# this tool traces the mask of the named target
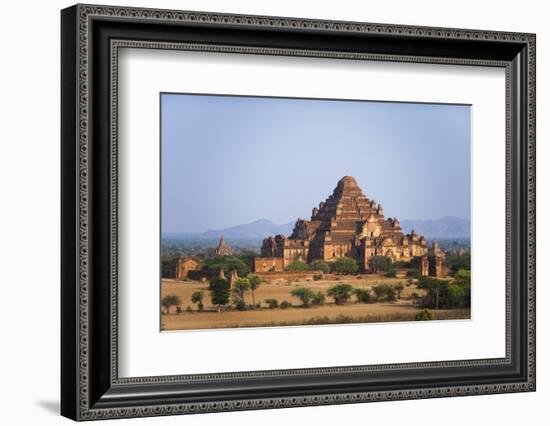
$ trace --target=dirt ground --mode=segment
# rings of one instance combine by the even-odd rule
[[[272,326],[350,322],[384,322],[413,320],[415,315],[421,309],[409,298],[413,292],[422,293],[415,285],[407,286],[407,280],[402,278],[389,278],[373,275],[351,277],[341,280],[303,281],[289,283],[285,281],[262,283],[255,293],[255,301],[262,304],[262,309],[243,311],[234,310],[218,312],[211,303],[207,282],[162,280],[161,296],[176,295],[182,300],[181,313],[176,313],[176,308],[172,307],[169,314],[162,313],[161,320],[162,330],[169,330]],[[305,287],[325,293],[334,284],[343,282],[357,287],[368,288],[379,283],[396,284],[400,281],[406,286],[401,294],[401,299],[393,303],[355,303],[354,295],[346,305],[337,305],[327,296],[325,305],[306,308],[301,307],[301,302],[290,294],[291,289],[298,287]],[[440,310],[435,313],[437,319],[466,319],[470,317],[469,310]],[[204,292],[204,312],[198,312],[196,305],[191,303],[191,294],[199,289]],[[273,298],[281,302],[285,300],[294,305],[287,309],[268,309],[264,299]],[[252,296],[249,291],[245,298],[247,303],[252,304]],[[187,311],[190,306],[191,312]]]

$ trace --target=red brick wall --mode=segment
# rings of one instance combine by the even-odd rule
[[[275,257],[255,257],[253,264],[253,271],[256,273],[261,273],[270,271],[273,267],[275,272],[280,272],[284,271],[284,267],[283,258]]]

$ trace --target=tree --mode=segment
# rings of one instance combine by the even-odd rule
[[[246,276],[250,271],[250,267],[244,262],[240,258],[233,256],[218,256],[210,258],[204,260],[202,269],[210,271],[218,272],[223,269],[226,274],[236,271],[239,276]]]
[[[299,287],[300,288],[295,288],[290,292],[292,296],[296,297],[296,298],[300,299],[304,307],[309,307],[313,298],[315,297],[315,293],[310,289],[309,288]]]
[[[461,278],[450,283],[446,280],[442,280],[429,277],[422,277],[419,281],[417,287],[426,290],[426,294],[422,299],[422,305],[429,308],[439,309],[442,308],[455,308],[459,307],[466,308],[470,306],[470,294],[469,273],[466,271]]]
[[[433,303],[433,294],[436,288],[438,290],[436,302],[439,307],[446,308],[466,308],[470,307],[471,286],[471,274],[469,270],[461,269],[455,273],[454,278],[450,283],[442,280],[438,283],[431,282],[423,283],[423,285],[431,285],[432,287],[428,292],[428,296],[432,296],[430,300],[427,296],[424,304],[428,305],[431,301]]]
[[[262,282],[262,280],[260,276],[256,274],[249,274],[248,273],[247,278],[249,280],[250,288],[252,294],[253,306],[256,307],[255,298],[255,290],[259,287]]]
[[[349,284],[340,283],[336,285],[329,288],[327,292],[327,295],[333,298],[336,304],[341,305],[346,303],[351,296],[353,289],[353,287]]]
[[[212,304],[218,306],[218,311],[220,311],[220,307],[229,303],[230,293],[230,284],[228,280],[222,278],[216,277],[210,281],[210,285],[209,288]]]
[[[386,256],[373,256],[368,258],[368,263],[370,271],[376,273],[381,272],[385,272],[389,271],[392,267],[392,262],[390,258]]]
[[[394,287],[394,288],[397,294],[397,298],[400,299],[401,297],[401,293],[404,289],[404,284],[400,281]]]
[[[260,254],[253,250],[247,249],[245,247],[237,257],[239,259],[246,265],[252,265],[254,257],[260,256],[258,255]]]
[[[312,270],[319,271],[323,273],[328,273],[330,269],[328,263],[323,260],[318,259],[311,262],[310,267]]]
[[[192,293],[191,298],[191,302],[198,305],[198,310],[203,312],[204,306],[202,302],[202,301],[204,297],[204,292],[202,291],[196,291]]]
[[[346,256],[339,258],[333,262],[332,267],[335,272],[343,274],[352,274],[358,271],[359,267],[355,259]]]
[[[268,305],[269,309],[274,309],[278,307],[279,305],[278,300],[274,298],[269,298],[264,300],[264,302]]]
[[[321,291],[317,291],[319,292],[315,293],[312,299],[312,304],[315,305],[323,305],[325,302],[325,296]]]
[[[280,309],[287,309],[292,306],[292,304],[286,300],[283,300],[279,305]]]
[[[470,285],[471,283],[471,271],[463,269],[459,269],[454,275],[454,283],[458,284],[459,285]]]
[[[176,306],[181,305],[181,300],[177,295],[169,294],[171,295],[166,295],[162,300],[161,302],[162,306],[166,309],[166,313],[168,314],[171,306]]]
[[[407,277],[409,277],[409,279],[414,278],[420,278],[421,276],[421,275],[420,271],[416,268],[411,268],[413,269],[408,270],[406,274]]]
[[[388,271],[384,273],[384,276],[390,278],[395,278],[397,273],[396,269],[392,267]]]
[[[306,271],[310,269],[309,265],[305,262],[301,260],[295,260],[294,262],[290,264],[287,268],[288,271]]]
[[[377,300],[381,302],[385,301],[387,302],[391,302],[396,300],[396,291],[394,287],[388,284],[379,284],[372,287],[372,289],[376,296]]]
[[[229,281],[225,278],[221,278],[217,276],[213,277],[209,280],[209,290],[210,290],[219,283],[223,282],[229,284]]]
[[[368,289],[362,288],[354,288],[353,292],[357,298],[357,302],[360,303],[368,303],[370,300],[370,292]]]
[[[465,291],[464,287],[456,284],[448,285],[447,296],[448,296],[447,300],[449,307],[461,307],[464,303],[464,299]]]
[[[444,286],[445,285],[449,283],[445,280],[443,280],[431,277],[425,276],[418,278],[417,288],[420,289],[424,289],[429,291],[429,290]]]
[[[415,317],[415,321],[422,321],[433,320],[434,318],[433,313],[427,309],[422,309],[421,311],[417,313]]]
[[[232,290],[234,297],[234,302],[238,310],[244,310],[246,307],[245,299],[244,298],[245,294],[251,287],[248,278],[238,278],[235,282]]]
[[[462,255],[458,254],[451,254],[447,255],[444,263],[448,266],[449,270],[450,270],[451,274],[455,274],[457,272],[462,269],[467,270],[471,270],[471,260],[470,253],[466,253]]]

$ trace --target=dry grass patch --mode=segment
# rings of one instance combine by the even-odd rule
[[[207,283],[191,281],[185,282],[166,280],[162,281],[161,295],[175,294],[182,300],[181,313],[176,313],[176,308],[172,307],[169,314],[163,314],[161,318],[163,330],[171,330],[254,327],[353,323],[411,321],[421,309],[409,299],[413,292],[422,293],[413,286],[404,288],[401,299],[393,303],[355,303],[355,296],[351,297],[351,302],[344,305],[335,305],[329,297],[324,305],[305,308],[299,307],[300,301],[289,293],[296,287],[307,287],[315,292],[320,291],[324,293],[334,284],[344,282],[360,288],[369,288],[379,283],[396,284],[401,280],[405,285],[407,280],[374,276],[358,278],[352,277],[340,280],[334,280],[262,283],[256,291],[256,302],[262,302],[262,309],[242,311],[232,310],[217,312],[215,307],[211,304]],[[435,319],[470,319],[470,310],[438,310]],[[288,309],[268,309],[263,300],[272,298],[280,302],[284,300],[291,302],[293,306]],[[198,312],[196,306],[191,303],[191,294],[200,290],[204,292],[204,312]],[[252,303],[251,295],[247,293],[246,302]],[[192,312],[186,311],[190,305]]]

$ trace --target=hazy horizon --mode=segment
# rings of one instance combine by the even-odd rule
[[[211,231],[217,231],[240,226],[253,224],[262,221],[267,221],[271,223],[276,226],[282,226],[290,224],[294,224],[298,218],[286,221],[287,222],[279,223],[273,221],[268,218],[260,218],[250,222],[242,223],[237,223],[221,228],[210,228],[197,231],[190,232],[170,231],[163,231],[162,234],[163,236],[172,235],[199,235]],[[451,218],[470,222],[470,219],[467,219],[456,216],[444,216],[444,217],[429,219],[399,218],[400,222],[415,222],[436,221],[448,218]]]
[[[434,220],[449,216],[470,220],[470,106],[459,105],[342,101],[226,96],[161,94],[162,114],[162,234],[187,234],[227,228],[266,219],[277,225],[286,224],[300,218],[309,219],[312,209],[331,194],[339,179],[345,175],[353,175],[366,196],[382,204],[386,217],[396,217],[402,220]]]

